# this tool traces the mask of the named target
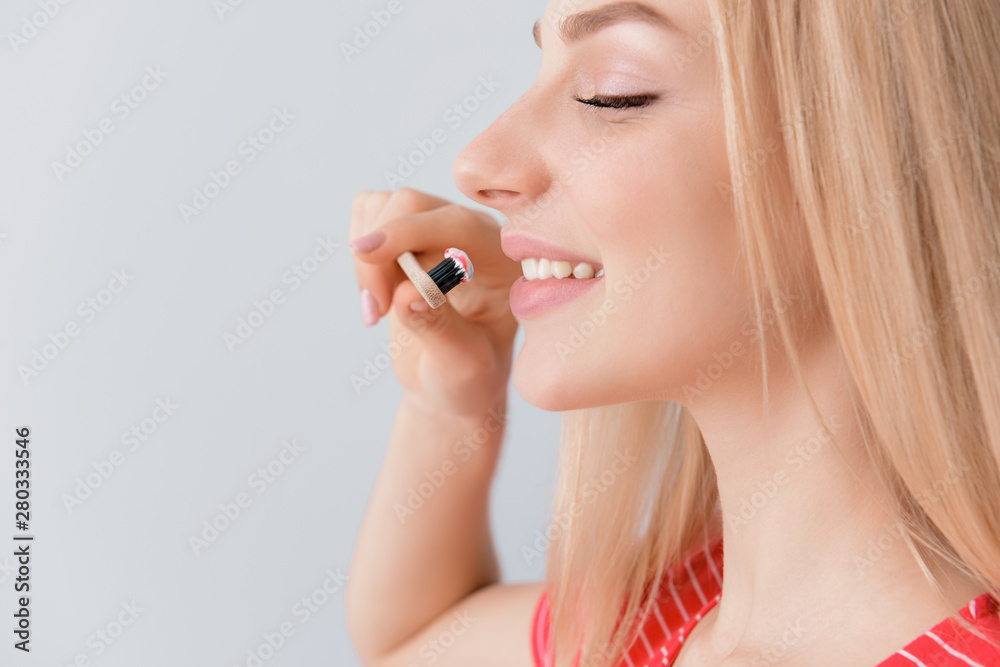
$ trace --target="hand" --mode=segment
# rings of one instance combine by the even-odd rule
[[[511,285],[521,274],[520,265],[501,253],[500,226],[490,215],[406,187],[393,192],[365,191],[356,195],[352,207],[350,235],[358,285],[362,292],[362,305],[370,325],[386,314],[390,323],[390,340],[398,343],[400,352],[393,360],[393,368],[403,388],[430,408],[456,415],[471,415],[494,406],[505,394],[510,371],[513,340],[518,326],[509,309],[508,294]],[[474,280],[459,285],[447,294],[447,304],[432,310],[395,261],[403,251],[412,251],[426,271],[440,262],[447,247],[456,247],[467,252],[474,266]]]

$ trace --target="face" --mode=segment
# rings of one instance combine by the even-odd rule
[[[731,182],[711,20],[704,0],[657,0],[640,5],[603,0],[553,0],[535,29],[544,55],[535,84],[460,154],[453,173],[464,194],[507,217],[502,233],[504,252],[517,260],[527,260],[526,273],[511,289],[511,308],[525,330],[525,341],[513,369],[514,386],[527,401],[546,410],[565,410],[652,398],[687,401],[683,390],[740,339],[753,298],[743,276],[735,218],[727,192]],[[543,277],[546,269],[566,273],[567,260],[579,277]],[[532,259],[542,260],[541,277],[533,275]],[[588,279],[587,263],[598,273]]]

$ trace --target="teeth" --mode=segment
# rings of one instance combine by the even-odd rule
[[[529,258],[521,261],[523,274],[526,280],[535,280],[538,276],[538,260],[534,258]]]
[[[551,268],[553,277],[560,279],[565,278],[572,274],[573,266],[567,261],[552,261]]]
[[[603,268],[596,273],[592,265],[586,262],[579,262],[574,266],[571,262],[564,260],[553,260],[545,258],[526,258],[521,261],[523,274],[526,280],[555,279],[564,279],[572,277],[578,279],[588,279],[604,276]]]
[[[552,262],[548,259],[542,258],[538,260],[538,279],[546,279],[552,277]]]

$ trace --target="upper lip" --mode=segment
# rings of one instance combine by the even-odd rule
[[[574,264],[581,262],[589,263],[597,272],[603,266],[593,259],[565,249],[551,242],[520,232],[513,231],[509,232],[501,231],[501,246],[503,253],[513,260],[518,261],[529,258],[544,258],[556,261],[568,261]]]

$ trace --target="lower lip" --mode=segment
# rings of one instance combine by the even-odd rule
[[[509,299],[512,314],[518,318],[527,318],[539,315],[555,308],[584,294],[593,288],[603,278],[581,279],[557,279],[553,278],[529,281],[522,276],[515,281],[510,290]]]

